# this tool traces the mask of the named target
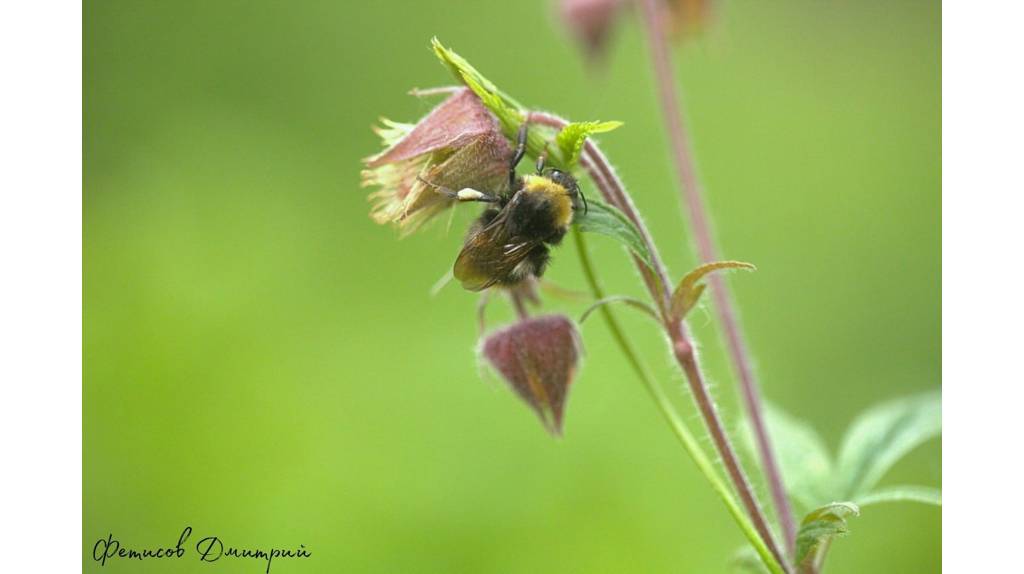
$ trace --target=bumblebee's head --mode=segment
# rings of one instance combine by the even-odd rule
[[[548,168],[543,171],[543,175],[563,187],[568,193],[572,199],[574,208],[578,205],[578,202],[582,199],[585,214],[587,209],[586,199],[580,190],[577,180],[570,174],[554,168]]]

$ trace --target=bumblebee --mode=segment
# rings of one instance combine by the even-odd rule
[[[461,202],[480,202],[492,204],[475,221],[467,233],[463,247],[454,264],[453,274],[468,291],[480,291],[496,285],[510,287],[528,278],[542,276],[550,258],[550,246],[558,245],[566,233],[581,202],[586,212],[586,201],[575,178],[568,173],[545,166],[545,156],[541,154],[536,165],[536,173],[518,176],[515,170],[526,153],[526,123],[518,131],[517,146],[510,163],[508,189],[503,193],[491,194],[470,188],[457,191],[425,182],[439,192]]]

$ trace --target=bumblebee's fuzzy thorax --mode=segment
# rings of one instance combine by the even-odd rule
[[[454,190],[437,186],[440,193],[456,201],[479,201],[491,204],[471,227],[453,268],[453,274],[468,291],[480,291],[493,286],[514,286],[529,278],[541,278],[550,258],[550,247],[558,245],[569,229],[579,199],[586,213],[586,200],[572,174],[557,169],[544,167],[545,156],[539,157],[536,174],[518,176],[515,169],[526,153],[527,134],[525,122],[518,132],[518,145],[510,163],[508,185],[504,193],[492,194],[470,188]]]
[[[520,193],[529,194],[530,199],[538,203],[543,203],[550,217],[550,225],[555,228],[566,228],[571,224],[573,217],[573,202],[570,192],[561,184],[541,175],[524,175],[522,187]]]

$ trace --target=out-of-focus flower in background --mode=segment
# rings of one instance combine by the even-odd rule
[[[559,0],[559,14],[562,21],[581,44],[588,59],[592,61],[602,61],[607,50],[607,45],[616,17],[625,6],[627,0]]]
[[[467,89],[461,87],[414,125],[382,120],[383,126],[374,128],[386,148],[383,152],[365,159],[366,168],[362,172],[362,185],[380,188],[369,196],[373,204],[371,216],[376,222],[397,224],[404,234],[414,231],[430,219],[453,205],[453,199],[437,192],[423,181],[456,190],[468,187],[495,192],[507,185],[511,146],[501,132],[496,119],[481,103],[477,96]]]
[[[560,19],[580,44],[587,58],[592,62],[601,63],[608,49],[608,43],[620,18],[631,4],[631,0],[558,0],[558,8]],[[703,30],[712,19],[714,4],[714,0],[661,0],[661,19],[667,32],[677,39],[691,36]]]
[[[525,319],[490,334],[481,342],[480,354],[504,379],[515,392],[536,412],[547,429],[554,434],[561,434],[564,407],[582,352],[579,334],[574,321],[562,315],[547,315]]]
[[[668,7],[666,17],[667,31],[676,38],[686,38],[697,34],[706,28],[710,23],[713,17],[715,4],[714,0],[668,0],[666,3]]]

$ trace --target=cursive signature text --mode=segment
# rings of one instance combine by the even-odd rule
[[[311,553],[301,544],[296,548],[244,548],[226,545],[219,536],[208,536],[199,540],[195,545],[195,552],[201,562],[211,563],[228,558],[253,559],[266,562],[265,573],[269,574],[274,559],[295,559],[311,557]],[[174,546],[158,546],[146,548],[134,548],[126,546],[111,533],[96,542],[92,550],[92,559],[104,566],[111,559],[145,560],[150,559],[183,559],[188,553],[187,542],[193,531],[190,526],[186,526]]]

